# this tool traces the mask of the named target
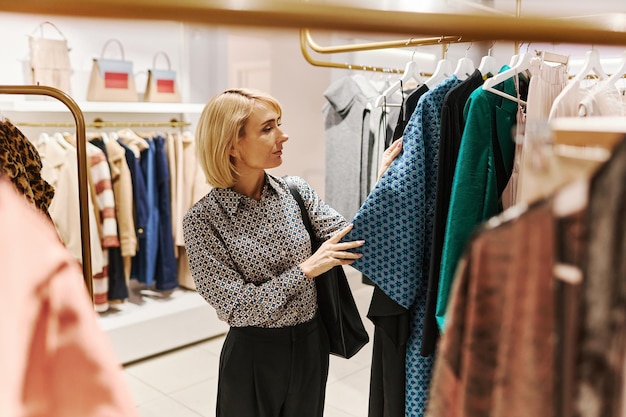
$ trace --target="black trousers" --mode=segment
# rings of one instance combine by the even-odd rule
[[[405,363],[407,343],[410,333],[409,311],[384,294],[377,285],[374,290],[369,310],[367,316],[375,325],[372,357],[369,406],[368,417],[405,417]]]
[[[323,413],[329,361],[329,343],[321,320],[317,317],[308,322],[290,327],[280,328],[232,327],[229,331],[222,349],[220,360],[217,406],[217,417],[322,417]]]

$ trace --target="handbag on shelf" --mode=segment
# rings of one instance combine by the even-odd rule
[[[171,69],[171,63],[168,55],[162,51],[154,55],[152,68],[148,70],[148,77],[144,97],[144,102],[181,102],[181,97],[176,79],[176,72]],[[156,69],[156,63],[158,56],[163,56],[167,62],[167,69]]]
[[[369,337],[362,320],[342,266],[340,265],[332,268],[325,273],[315,278],[317,293],[319,312],[329,338],[331,354],[348,359],[360,351],[362,347],[369,342]],[[291,193],[298,203],[301,211],[303,221],[309,233],[314,251],[322,244],[316,238],[308,214],[301,196],[295,184],[286,179]]]
[[[104,44],[100,58],[94,58],[93,61],[87,95],[87,101],[112,101],[129,102],[138,101],[138,96],[135,83],[132,61],[125,60],[123,47],[120,41],[116,39],[110,39]],[[108,59],[104,57],[107,47],[112,43],[116,43],[119,47],[121,55],[121,59]]]
[[[71,90],[70,80],[72,72],[69,55],[69,48],[65,37],[58,27],[49,21],[44,21],[29,35],[30,69],[30,82],[35,85],[50,86],[69,94]],[[59,39],[48,38],[44,37],[44,26],[51,26],[60,35]],[[38,37],[34,34],[38,29],[41,35]]]

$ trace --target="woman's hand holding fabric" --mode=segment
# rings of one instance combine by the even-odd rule
[[[307,278],[314,278],[320,275],[338,265],[349,265],[362,256],[362,254],[349,251],[347,250],[361,247],[366,242],[362,240],[340,243],[340,240],[352,229],[353,225],[349,225],[343,229],[322,244],[314,254],[299,266]]]
[[[391,164],[400,153],[402,149],[402,137],[396,140],[384,151],[380,168],[378,174],[378,180],[380,179]]]

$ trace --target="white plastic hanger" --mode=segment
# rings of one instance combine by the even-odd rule
[[[473,61],[467,57],[464,57],[458,60],[457,66],[453,73],[458,79],[463,80],[467,79],[475,70],[475,67]]]
[[[530,68],[531,58],[535,55],[527,52],[519,56],[514,66],[507,70],[497,74],[492,77],[484,81],[483,88],[485,90],[518,103],[526,106],[526,102],[522,100],[496,89],[495,86],[516,75]]]
[[[599,53],[596,49],[592,48],[591,50],[587,51],[584,63],[582,67],[579,71],[573,78],[564,88],[555,99],[552,107],[553,109],[557,108],[561,101],[570,94],[573,89],[579,88],[580,82],[588,76],[594,74],[598,76],[599,80],[607,80],[608,78],[601,65]],[[553,116],[552,112],[550,114],[550,120]]]
[[[48,133],[44,132],[41,132],[39,136],[36,142],[35,141],[35,146],[38,147],[44,144],[49,143],[51,139]]]
[[[619,68],[608,78],[607,83],[607,84],[612,85],[616,85],[619,80],[623,78],[626,73],[626,50],[624,53],[622,62]]]
[[[483,76],[485,76],[489,74],[494,75],[498,73],[497,63],[496,59],[491,55],[493,46],[489,48],[487,55],[483,56],[480,61],[478,69]]]
[[[452,63],[444,57],[437,64],[435,70],[431,76],[423,83],[428,86],[429,90],[433,88],[442,81],[446,79],[449,75],[453,73]]]
[[[594,73],[602,80],[609,78],[602,67],[599,52],[593,48],[587,52],[583,66],[580,70],[575,76],[572,81],[578,81]]]
[[[463,80],[467,79],[475,70],[474,64],[472,60],[468,58],[468,52],[472,45],[470,42],[470,46],[467,48],[465,57],[461,58],[457,63],[457,65],[453,73],[458,79]]]
[[[390,99],[394,93],[405,86],[409,85],[412,79],[419,85],[423,83],[417,62],[411,60],[406,65],[403,73],[401,77],[378,96],[375,102],[375,107],[381,107],[385,106],[392,107],[400,107],[402,104],[390,102]]]

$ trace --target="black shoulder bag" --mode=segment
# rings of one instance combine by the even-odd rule
[[[330,353],[348,359],[355,355],[363,346],[369,342],[369,337],[358,310],[342,266],[339,264],[315,279],[319,312],[327,332],[330,344]],[[316,239],[308,214],[301,196],[294,183],[286,179],[291,193],[297,202],[300,208],[304,224],[309,233],[314,253],[322,243]]]

